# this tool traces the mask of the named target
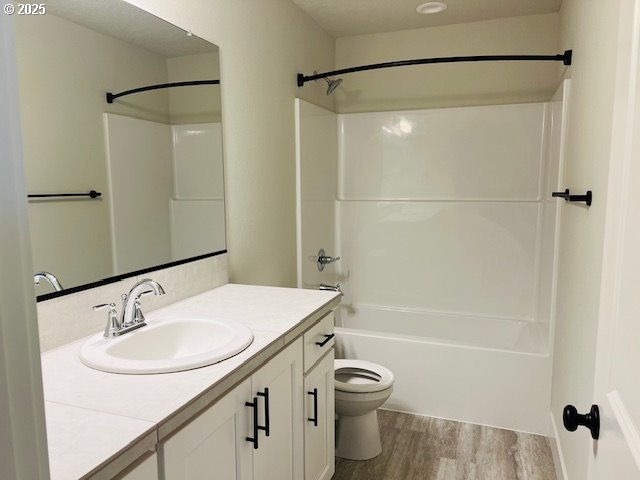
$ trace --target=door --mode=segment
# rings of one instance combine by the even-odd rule
[[[302,387],[302,339],[298,339],[272,359],[252,376],[252,398],[257,401],[259,430],[255,431],[258,438],[258,448],[253,450],[253,480],[301,480],[303,476]]]
[[[251,383],[248,378],[199,416],[167,440],[158,446],[161,470],[161,480],[192,480],[211,478],[218,480],[251,480],[252,476],[251,453],[252,445],[245,440],[246,433],[250,428],[250,419],[249,410],[244,404],[251,394]]]
[[[640,38],[640,0],[623,0],[619,33],[620,42],[614,112],[610,174],[608,192],[600,312],[596,361],[594,402],[600,406],[601,424],[600,437],[590,452],[589,480],[640,479],[640,376],[637,368],[640,363],[640,84],[639,80]]]
[[[305,480],[330,480],[335,471],[335,437],[334,432],[335,428],[334,385],[334,349],[332,348],[315,367],[311,369],[304,380],[305,408],[304,414],[305,424],[304,430],[305,436],[304,446],[305,450]]]

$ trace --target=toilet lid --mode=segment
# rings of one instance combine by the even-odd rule
[[[334,364],[335,376],[335,389],[344,392],[364,393],[381,391],[391,387],[394,381],[394,377],[392,372],[384,367],[368,361],[348,359],[337,359]]]

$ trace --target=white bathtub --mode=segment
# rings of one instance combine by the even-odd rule
[[[383,365],[392,370],[396,378],[393,395],[384,407],[389,409],[540,434],[547,434],[550,397],[551,364],[546,343],[546,324],[506,319],[445,314],[365,305],[342,305],[336,313],[336,344],[338,357],[364,359]]]

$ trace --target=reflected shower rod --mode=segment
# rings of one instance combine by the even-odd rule
[[[153,85],[133,89],[114,94],[108,91],[106,94],[106,100],[110,105],[117,98],[128,95],[138,93],[160,89],[178,87],[186,86],[209,85],[219,85],[221,80],[197,80],[195,81],[189,81],[177,82]]]
[[[297,79],[297,86],[302,87],[306,82],[344,74],[370,70],[404,66],[447,63],[474,62],[499,61],[550,61],[563,62],[564,65],[571,65],[572,59],[572,50],[566,50],[563,54],[549,55],[495,55],[473,56],[440,57],[397,61],[373,64],[342,69],[306,76],[303,74],[298,74]]]

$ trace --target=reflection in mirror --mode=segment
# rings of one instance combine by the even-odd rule
[[[46,15],[16,17],[16,29],[22,129],[29,205],[33,260],[37,294],[46,299],[55,289],[72,289],[101,280],[225,250],[225,232],[220,85],[181,86],[125,95],[107,104],[106,95],[151,85],[202,80],[219,80],[218,48],[121,0],[86,1],[49,0]]]

